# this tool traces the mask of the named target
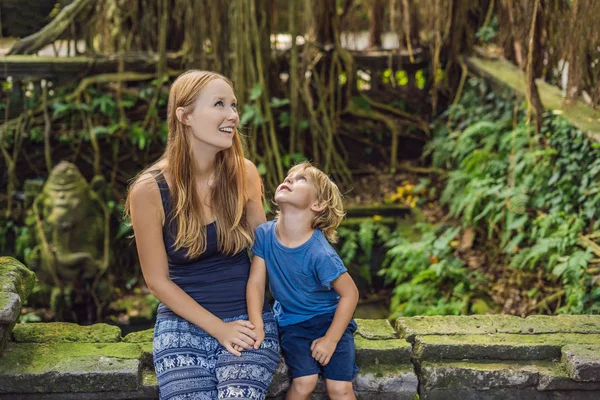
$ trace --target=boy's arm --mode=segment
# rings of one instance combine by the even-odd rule
[[[330,327],[326,332],[325,337],[337,343],[341,338],[351,320],[357,305],[359,297],[359,292],[353,280],[347,272],[341,275],[331,283],[333,288],[340,296],[340,299],[332,322]]]
[[[261,257],[254,255],[252,260],[250,272],[246,290],[247,306],[249,319],[258,331],[263,331],[264,327],[264,323],[262,317],[262,310],[264,305],[264,301],[266,281],[266,267],[265,262]],[[264,333],[259,338],[260,343],[264,338]],[[258,341],[255,344],[256,349],[261,345]]]
[[[351,320],[358,302],[359,295],[357,287],[349,274],[346,271],[332,282],[332,286],[336,292],[341,296],[332,322],[329,328],[324,336],[315,340],[311,345],[312,357],[324,366],[328,364],[336,348],[338,343]]]

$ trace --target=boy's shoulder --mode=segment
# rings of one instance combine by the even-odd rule
[[[276,222],[276,220],[271,220],[273,221],[268,221],[259,225],[256,229],[256,236],[261,236],[273,230],[273,227]]]
[[[313,245],[320,254],[328,256],[337,255],[336,251],[329,241],[327,239],[322,231],[316,228],[315,240]]]

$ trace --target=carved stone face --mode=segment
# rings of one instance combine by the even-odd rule
[[[85,215],[90,199],[90,189],[87,183],[75,165],[62,160],[52,171],[44,189],[44,193],[46,196],[44,200],[44,207],[46,215],[46,221],[51,225],[63,230],[68,230],[79,220]]]

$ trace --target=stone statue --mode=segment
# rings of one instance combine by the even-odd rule
[[[101,279],[108,268],[109,260],[109,211],[100,194],[106,186],[103,177],[96,176],[89,185],[76,166],[63,160],[53,168],[41,192],[35,199],[32,206],[32,213],[35,218],[35,237],[36,245],[25,261],[34,269],[41,281],[53,287],[51,298],[51,307],[56,313],[57,319],[64,320],[64,313],[69,310],[73,319],[81,323],[82,316],[90,322],[94,318],[99,319],[102,309],[109,299],[108,281]]]

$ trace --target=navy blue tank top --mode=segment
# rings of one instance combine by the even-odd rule
[[[165,216],[165,222],[163,228],[163,238],[168,260],[169,275],[171,280],[203,307],[221,319],[239,316],[247,313],[246,292],[246,287],[249,275],[250,263],[247,251],[244,250],[234,255],[226,254],[218,250],[217,241],[216,221],[205,226],[207,243],[206,250],[200,256],[193,258],[189,257],[186,248],[175,249],[175,240],[177,232],[177,222],[172,216],[173,205],[170,191],[163,174],[159,171],[152,171],[159,188]],[[161,302],[158,308],[157,319],[175,317],[178,316]],[[265,300],[263,311],[267,311],[271,308]]]

